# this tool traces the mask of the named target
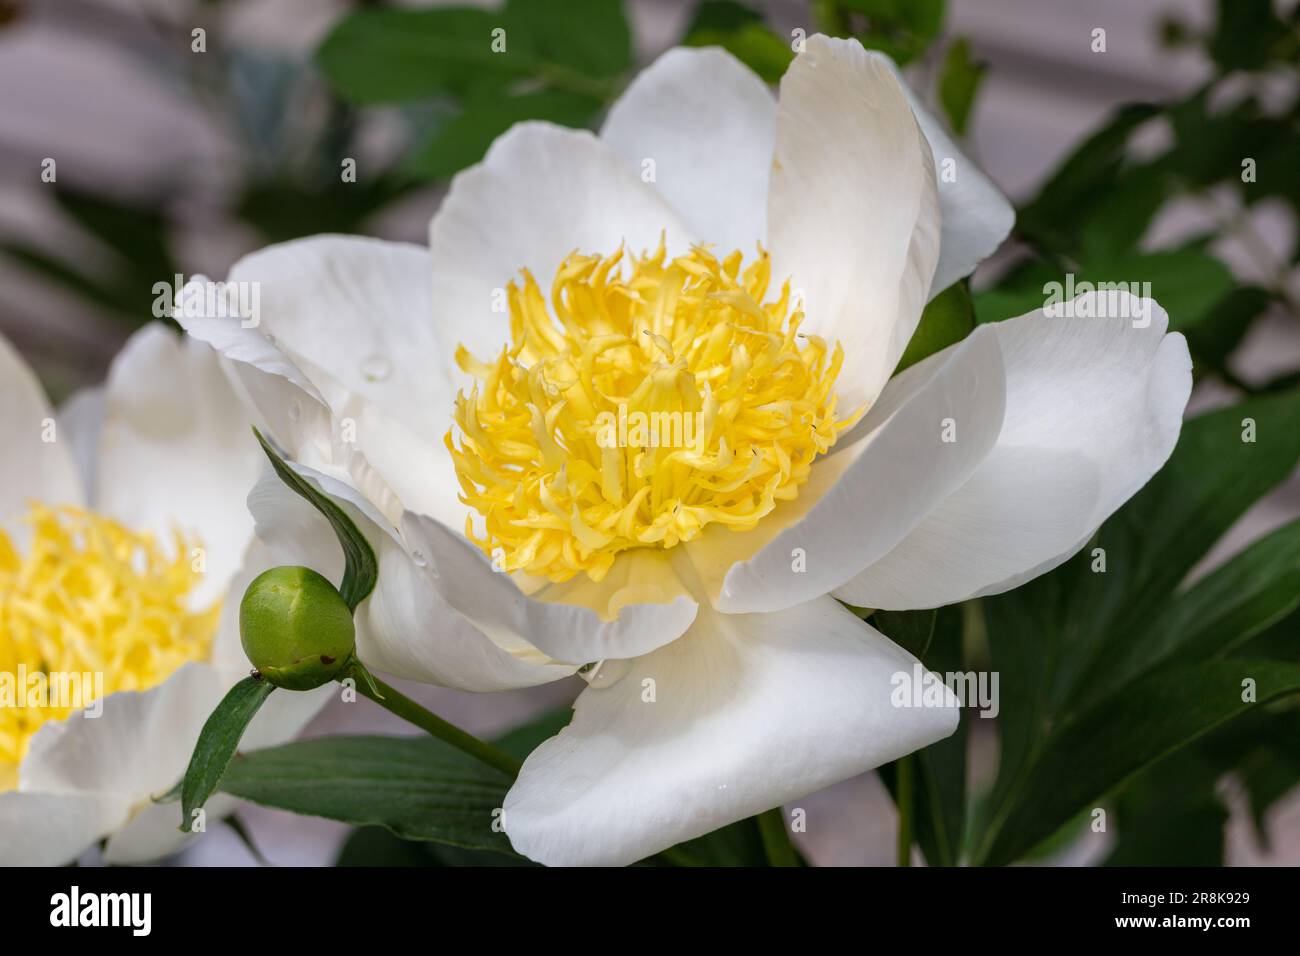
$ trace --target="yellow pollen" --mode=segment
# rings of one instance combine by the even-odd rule
[[[189,555],[198,542],[175,534],[175,557],[167,556],[152,535],[134,533],[115,522],[79,508],[32,506],[27,520],[33,529],[27,556],[21,557],[9,536],[0,530],[0,791],[16,783],[17,769],[35,732],[47,721],[61,719],[94,701],[97,690],[105,695],[124,690],[143,690],[158,685],[185,662],[207,657],[217,625],[220,601],[203,611],[192,610],[188,599],[201,574],[192,568]]]
[[[864,411],[837,419],[834,384],[844,359],[841,346],[798,332],[804,312],[792,302],[789,282],[769,301],[770,261],[764,250],[744,270],[739,250],[719,260],[702,246],[669,260],[662,241],[653,256],[571,254],[557,269],[548,303],[530,272],[508,286],[511,341],[491,363],[478,360],[461,345],[456,362],[478,381],[470,392],[457,395],[454,417],[460,436],[446,435],[466,504],[481,516],[485,532],[477,534],[473,514],[467,517],[466,534],[507,569],[562,582],[582,571],[599,582],[619,553],[632,548],[673,548],[715,523],[737,531],[751,530],[782,501],[795,499],[817,455],[825,453]]]

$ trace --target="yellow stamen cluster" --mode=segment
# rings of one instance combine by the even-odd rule
[[[76,709],[52,692],[59,681],[76,680],[84,690],[102,686],[102,694],[155,687],[186,662],[207,657],[217,625],[219,602],[204,611],[192,611],[188,597],[200,578],[191,563],[190,550],[197,542],[175,535],[175,556],[167,555],[152,535],[135,533],[108,519],[74,507],[51,508],[34,505],[28,518],[33,533],[25,558],[19,554],[11,538],[0,530],[0,683],[0,784],[0,791],[12,782],[32,736],[46,721],[65,718]]]
[[[662,244],[646,258],[573,254],[557,269],[548,302],[531,274],[508,286],[511,341],[490,364],[478,361],[462,346],[456,354],[459,366],[478,380],[469,394],[459,393],[454,413],[460,441],[446,436],[466,502],[484,519],[485,534],[476,533],[472,514],[467,521],[466,534],[507,569],[562,582],[583,571],[599,582],[620,551],[641,547],[669,548],[693,538],[712,522],[740,531],[751,529],[781,501],[795,498],[816,456],[827,451],[857,416],[837,420],[833,386],[844,358],[840,347],[798,332],[804,313],[792,303],[788,281],[774,300],[766,301],[772,272],[766,252],[742,270],[739,250],[719,260],[702,246],[670,260]]]

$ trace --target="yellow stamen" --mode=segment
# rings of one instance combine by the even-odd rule
[[[71,681],[91,695],[77,702],[83,707],[91,703],[96,689],[105,695],[124,690],[143,690],[158,685],[185,662],[208,657],[221,603],[199,611],[191,609],[189,597],[200,577],[189,557],[197,542],[175,534],[175,557],[165,553],[151,534],[137,534],[109,519],[78,508],[33,506],[28,519],[33,531],[26,558],[21,557],[10,538],[0,530],[0,791],[12,784],[33,735],[47,721],[65,718],[76,709],[54,692],[56,683]],[[20,671],[27,679],[18,686]]]
[[[466,502],[483,518],[485,534],[476,534],[472,515],[465,530],[487,553],[503,552],[505,569],[562,582],[583,571],[599,582],[620,551],[640,547],[673,548],[715,523],[740,531],[751,529],[781,501],[795,498],[813,463],[864,410],[838,420],[833,386],[844,359],[840,345],[797,333],[804,312],[792,306],[788,281],[774,300],[767,300],[771,264],[765,251],[742,272],[740,251],[719,260],[703,246],[669,260],[662,241],[654,254],[625,263],[622,249],[607,257],[571,254],[558,269],[549,296],[554,322],[538,284],[527,271],[508,287],[511,342],[491,363],[477,360],[461,346],[457,364],[479,382],[469,394],[458,394],[454,416],[460,437],[446,436]]]

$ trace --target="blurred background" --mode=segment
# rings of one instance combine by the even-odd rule
[[[496,77],[436,51],[491,27],[495,4],[461,5],[423,23],[435,53],[410,63],[401,49],[385,45],[384,10],[447,6],[319,0],[0,0],[0,330],[28,357],[57,401],[100,380],[122,340],[151,316],[152,286],[179,273],[222,277],[237,257],[269,243],[330,230],[422,242],[450,174],[475,161],[506,125],[529,116],[593,127],[628,76],[671,45],[722,43],[772,81],[789,61],[792,29],[852,35],[891,54],[1020,210],[1016,235],[972,282],[975,321],[999,319],[1041,306],[1043,277],[1067,265],[1080,273],[1153,280],[1154,293],[1192,340],[1198,382],[1189,413],[1291,389],[1300,381],[1300,283],[1297,279],[1296,215],[1300,200],[1297,4],[1247,0],[850,0],[844,2],[627,0],[614,20],[572,13],[588,3],[514,3],[554,67],[535,76]],[[1268,752],[1265,783],[1246,784],[1242,765],[1217,774],[1196,819],[1210,846],[1201,862],[1300,864],[1300,739]],[[803,800],[810,826],[795,839],[809,860],[824,866],[893,863],[896,819],[892,799],[871,773]],[[241,813],[247,834],[273,864],[327,864],[339,857],[430,862],[429,853],[337,824],[251,807]],[[528,692],[484,697],[405,686],[433,709],[475,733],[493,734],[572,699],[582,685],[578,680]],[[1300,514],[1300,483],[1294,475],[1248,509],[1191,574],[1200,575]],[[1040,863],[1119,863],[1115,837],[1082,828],[1067,832],[1036,856]],[[410,730],[364,701],[327,709],[309,733]],[[185,864],[247,864],[257,860],[234,830],[216,828],[178,859]],[[975,720],[968,742],[972,792],[989,783],[997,765],[997,737]],[[1150,847],[1137,863],[1190,862]],[[1241,156],[1257,160],[1256,176],[1243,183]],[[355,182],[340,175],[344,159],[355,159]]]

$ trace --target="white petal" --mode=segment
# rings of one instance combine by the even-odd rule
[[[176,318],[189,336],[212,347],[225,362],[233,387],[259,417],[258,423],[292,459],[320,468],[333,468],[335,460],[345,459],[348,453],[336,433],[330,410],[317,388],[293,359],[264,336],[259,328],[246,327],[236,318],[189,314],[178,311]]]
[[[834,593],[853,604],[886,609],[931,607],[1008,590],[1060,564],[1079,550],[1105,519],[1152,477],[1173,452],[1191,385],[1191,365],[1185,340],[1178,334],[1165,335],[1167,316],[1153,300],[1143,300],[1150,311],[1150,326],[1137,329],[1130,318],[1047,318],[1040,312],[981,327],[976,334],[995,337],[1000,344],[1007,373],[1006,418],[996,446],[977,470],[887,555]],[[1125,296],[1132,314],[1138,314],[1138,300]]]
[[[536,652],[515,654],[492,641],[441,600],[428,566],[419,567],[374,512],[363,511],[355,499],[343,498],[343,506],[377,552],[380,578],[372,595],[360,605],[356,614],[358,655],[370,667],[402,677],[470,691],[491,691],[542,684],[573,674],[574,666],[555,665]],[[258,539],[269,548],[272,563],[306,564],[337,583],[344,568],[340,546],[330,526],[320,514],[268,471],[249,496],[248,506],[256,519]],[[332,495],[344,491],[344,487],[304,468],[298,470]]]
[[[931,153],[897,79],[886,64],[868,55],[856,40],[831,39],[813,35],[782,78],[768,208],[769,239],[775,280],[789,277],[806,304],[808,318],[802,330],[840,341],[846,357],[837,387],[841,409],[848,411],[874,399],[890,376],[915,329],[927,299],[939,253],[940,213]]]
[[[384,487],[405,505],[459,527],[467,509],[458,500],[459,487],[443,438],[452,423],[453,395],[451,372],[455,341],[438,345],[432,320],[429,254],[423,247],[368,239],[323,236],[271,246],[236,263],[229,279],[260,289],[260,325],[246,329],[238,319],[189,313],[177,315],[191,335],[206,341],[234,363],[237,381],[279,445],[295,460],[338,478],[354,478],[354,452],[361,452]],[[396,522],[403,508],[394,506],[389,517]]]
[[[523,640],[553,659],[577,665],[601,660],[637,657],[669,642],[685,632],[696,615],[697,604],[682,587],[662,586],[634,594],[635,603],[613,602],[602,588],[570,591],[571,595],[598,595],[597,607],[550,602],[525,595],[508,575],[494,570],[484,554],[434,520],[408,512],[401,525],[405,540],[428,559],[429,569],[444,600],[500,643]],[[607,615],[612,605],[618,614],[612,619]]]
[[[93,709],[44,725],[35,737],[20,770],[20,793],[46,800],[67,795],[94,797],[102,805],[85,810],[101,827],[86,843],[121,829],[111,842],[112,862],[142,862],[177,850],[186,840],[179,832],[181,805],[175,802],[155,806],[151,799],[170,790],[183,776],[204,722],[232,684],[246,674],[246,668],[226,672],[200,662],[184,665],[161,684],[144,692],[120,692],[104,697],[99,717],[87,716]],[[276,692],[267,700],[243,736],[241,747],[248,750],[282,743],[294,737],[334,692],[329,686],[305,693]],[[219,797],[207,806],[208,820],[216,821],[235,804]],[[90,824],[78,823],[78,837]],[[51,813],[63,804],[53,799]],[[105,807],[118,814],[110,818]]]
[[[935,507],[965,482],[991,449],[1002,427],[1006,387],[1001,352],[994,337],[974,334],[965,341],[910,368],[890,382],[854,434],[867,433],[817,463],[795,502],[784,503],[752,531],[737,533],[712,528],[686,548],[718,610],[730,612],[773,611],[807,601],[834,589],[886,554]],[[796,559],[797,549],[803,553],[802,569]]]
[[[149,530],[168,542],[175,527],[198,535],[205,551],[206,572],[195,597],[205,602],[222,595],[252,533],[252,521],[244,506],[244,497],[259,473],[261,452],[251,434],[249,415],[232,390],[213,353],[201,344],[180,338],[157,323],[135,333],[113,362],[106,387],[106,404],[99,444],[96,507],[136,530]]]
[[[99,441],[106,407],[105,387],[99,386],[80,389],[67,398],[58,410],[58,417],[64,436],[70,444],[86,500],[94,506],[93,496],[96,485]]]
[[[291,462],[350,485],[347,492],[360,507],[376,509],[388,517],[389,526],[399,520],[404,507],[385,480],[360,452],[356,440],[362,435],[371,436],[385,460],[417,466],[398,473],[407,486],[418,488],[427,477],[418,470],[417,441],[412,439],[395,448],[388,448],[390,433],[407,436],[407,428],[380,412],[362,396],[349,392],[322,370],[314,367],[310,374],[343,406],[332,410],[308,373],[296,364],[305,360],[292,358],[255,328],[247,328],[227,317],[178,316],[189,335],[208,344],[223,358],[236,391],[257,414],[260,426]]]
[[[381,575],[374,595],[359,609],[358,652],[361,659],[378,670],[419,681],[475,692],[504,690],[548,683],[574,674],[577,665],[556,663],[517,640],[492,640],[440,596],[429,563],[421,566],[391,539],[383,538],[380,551]]]
[[[130,802],[120,797],[87,793],[30,793],[11,790],[0,794],[0,866],[60,866],[73,861],[96,841],[120,826],[130,812]]]
[[[728,616],[702,608],[694,628],[681,639],[632,663],[628,673],[613,686],[587,689],[576,700],[572,724],[531,753],[504,804],[504,825],[515,848],[528,857],[552,865],[623,865],[860,773],[950,735],[957,725],[958,712],[949,693],[942,707],[895,707],[891,699],[895,674],[913,674],[914,658],[826,597],[774,614]]]
[[[722,255],[738,248],[752,258],[758,242],[765,240],[767,187],[775,136],[776,101],[766,83],[723,48],[678,48],[669,50],[638,75],[612,107],[599,135],[641,174],[648,160],[654,162],[654,184],[698,237],[715,245]]]
[[[436,332],[443,343],[462,343],[481,360],[495,357],[508,339],[508,316],[492,308],[509,281],[519,279],[519,269],[528,268],[546,293],[558,266],[570,252],[611,254],[622,242],[633,254],[654,249],[665,232],[670,253],[685,252],[692,236],[659,192],[643,181],[613,149],[590,134],[537,122],[518,123],[494,142],[483,162],[457,175],[429,229],[433,262],[433,307]]]
[[[157,860],[175,853],[198,836],[198,832],[184,833],[179,830],[182,808],[177,800],[162,803],[144,802],[137,805],[129,821],[110,837],[104,852],[105,862],[112,864],[139,864]],[[326,685],[311,691],[303,692],[276,691],[267,699],[240,740],[240,751],[246,751],[278,745],[293,740],[337,691],[335,685]],[[208,831],[237,808],[241,801],[219,792],[208,799],[203,807]],[[245,661],[239,669],[221,674],[227,686],[247,675],[248,667]],[[198,729],[192,730],[196,741]]]
[[[103,861],[109,865],[139,865],[161,860],[178,852],[188,844],[203,836],[199,831],[183,832],[179,829],[182,813],[180,801],[161,802],[138,806],[127,823],[110,835],[103,852]],[[204,806],[205,820],[205,832],[216,827],[217,822],[234,811],[241,802],[218,792],[209,798]]]
[[[248,671],[251,667],[242,648],[239,626],[239,609],[243,595],[254,578],[267,569],[290,562],[277,559],[277,554],[267,545],[255,537],[249,543],[239,570],[231,580],[227,595],[224,600],[209,659],[210,663],[219,670],[234,672],[240,670]]]
[[[431,516],[451,528],[463,528],[469,508],[459,500],[461,489],[452,458],[442,438],[451,425],[451,410],[453,406],[450,402],[442,407],[445,417],[441,432],[435,436],[420,433],[372,406],[359,407],[351,416],[356,424],[357,446],[368,468],[352,458],[348,462],[349,479],[369,495],[394,524],[400,520],[401,512],[407,509]],[[374,483],[364,477],[368,471],[393,493],[394,499],[391,507],[385,506],[383,492],[376,492]]]
[[[991,255],[1008,235],[1015,222],[1015,212],[1009,201],[981,169],[957,146],[943,122],[927,109],[921,99],[903,79],[896,66],[885,54],[873,51],[870,55],[886,64],[897,76],[931,149],[938,182],[938,193],[942,217],[942,227],[939,259],[930,290],[930,298],[938,294],[954,282],[972,273],[979,263]]]
[[[253,283],[260,289],[260,325],[258,329],[304,371],[335,412],[349,394],[359,396],[382,412],[438,442],[449,427],[453,394],[448,370],[452,367],[446,343],[439,343],[432,320],[429,250],[413,244],[387,242],[368,238],[323,235],[274,245],[239,260],[230,271],[230,282]],[[311,375],[318,369],[326,374],[318,380]]]
[[[85,501],[70,442],[59,433],[59,426],[41,387],[34,374],[14,348],[0,335],[0,445],[4,450],[0,457],[0,528],[23,539],[21,520],[32,500],[53,504],[80,504]]]
[[[182,776],[202,725],[227,689],[218,671],[205,663],[189,663],[177,670],[162,684],[143,692],[117,692],[102,699],[102,712],[97,718],[79,712],[64,720],[47,722],[35,735],[20,771],[20,790],[27,792],[90,792],[124,797],[137,804],[170,789]]]

